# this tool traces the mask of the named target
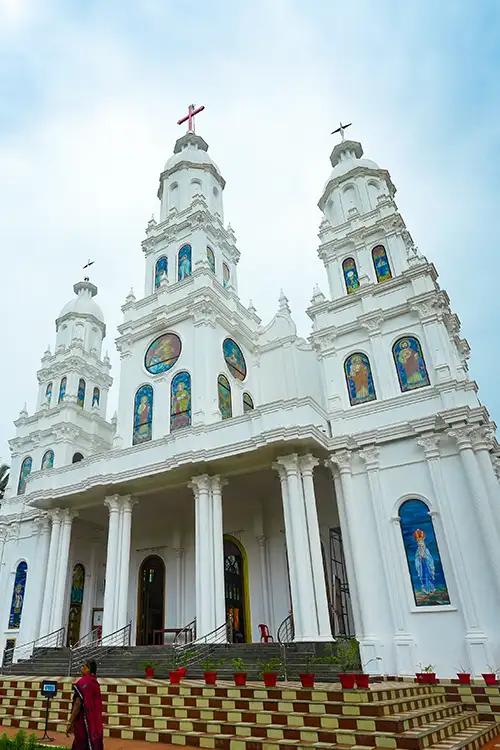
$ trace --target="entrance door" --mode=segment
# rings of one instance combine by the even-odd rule
[[[224,538],[224,564],[225,588],[226,614],[227,618],[232,617],[233,627],[233,642],[246,642],[248,633],[249,625],[247,621],[245,594],[246,577],[245,572],[246,561],[240,548],[232,539]]]
[[[68,620],[67,635],[67,646],[73,646],[80,638],[81,616],[84,591],[85,577],[85,569],[83,565],[79,563],[74,566],[73,571]]]
[[[150,556],[143,561],[139,574],[138,609],[137,640],[137,645],[153,645],[153,631],[164,628],[164,600],[165,578],[165,567],[162,559],[157,556]]]

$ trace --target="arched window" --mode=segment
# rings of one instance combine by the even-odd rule
[[[153,393],[153,388],[149,385],[143,385],[137,391],[135,395],[134,402],[133,429],[133,445],[135,445],[152,440]]]
[[[168,207],[169,211],[173,209],[178,209],[179,195],[178,183],[173,183],[170,187],[169,199],[169,203]]]
[[[83,460],[84,458],[83,454],[82,454],[79,452],[75,452],[72,458],[72,463],[74,464],[79,462]]]
[[[31,472],[32,468],[32,457],[28,455],[23,461],[21,465],[18,486],[17,494],[21,495],[25,493],[26,483],[27,479]]]
[[[231,390],[229,382],[225,375],[222,374],[218,376],[218,405],[223,419],[232,417],[232,413]]]
[[[92,400],[92,407],[98,407],[100,402],[100,390],[98,387],[94,387],[93,391]]]
[[[372,257],[378,283],[384,282],[392,278],[392,274],[386,251],[383,245],[378,245],[372,249]]]
[[[84,379],[80,377],[79,381],[77,395],[77,405],[83,408],[85,400],[85,394],[86,384]]]
[[[162,256],[156,261],[155,268],[155,277],[154,286],[156,290],[159,287],[163,279],[168,279],[168,259],[166,256]]]
[[[210,270],[215,274],[216,270],[216,266],[215,255],[213,251],[210,247],[207,247],[207,259]]]
[[[178,281],[182,280],[190,276],[192,272],[192,252],[190,244],[184,244],[180,249],[178,253]]]
[[[233,339],[226,338],[223,343],[223,355],[232,376],[239,380],[243,381],[246,377],[247,372],[247,368],[244,356],[241,349]]]
[[[46,403],[50,406],[52,395],[53,386],[52,382],[49,382],[46,388],[45,397]]]
[[[377,399],[369,360],[367,356],[359,351],[351,355],[345,360],[344,367],[345,374],[348,392],[351,405],[357,405]]]
[[[191,378],[188,372],[178,372],[172,380],[171,387],[170,426],[171,431],[182,427],[191,426]]]
[[[41,466],[41,470],[53,468],[54,464],[54,451],[50,449],[44,453],[42,460]]]
[[[24,560],[18,564],[15,575],[12,599],[8,627],[11,629],[20,629],[22,612],[24,603],[25,591],[28,567],[26,562]]]
[[[60,403],[64,400],[66,392],[67,379],[65,375],[61,380],[59,390],[58,403]]]
[[[253,400],[250,394],[244,391],[243,396],[243,412],[245,413],[254,409],[254,405]]]
[[[403,392],[410,391],[430,384],[429,378],[420,343],[414,336],[406,336],[397,340],[393,346],[392,350],[401,390]]]
[[[410,499],[402,503],[399,510],[400,527],[416,606],[433,606],[450,604],[450,600],[432,519],[427,505],[419,499]]]
[[[81,563],[77,563],[73,569],[70,599],[70,605],[68,617],[67,636],[67,646],[71,646],[79,640],[80,636],[81,613],[84,593],[85,577],[85,568]]]
[[[346,288],[348,294],[355,292],[360,286],[357,269],[355,262],[353,258],[348,258],[343,261],[342,266]]]
[[[223,262],[223,287],[226,288],[229,286],[230,282],[230,270],[227,264]]]

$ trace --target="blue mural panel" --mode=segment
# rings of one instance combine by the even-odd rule
[[[392,274],[389,262],[385,248],[381,244],[372,249],[372,256],[377,279],[377,282],[383,282],[392,278]]]
[[[23,461],[21,465],[20,473],[19,477],[17,494],[20,495],[25,493],[27,479],[31,472],[32,468],[32,458],[28,455]]]
[[[28,567],[26,562],[22,560],[17,567],[15,576],[13,593],[9,619],[9,629],[20,629],[22,612],[23,608]]]
[[[222,373],[218,378],[218,401],[219,409],[223,418],[221,419],[232,418],[232,413],[231,388],[228,380]]]
[[[184,279],[191,275],[192,271],[192,252],[191,247],[188,243],[180,248],[178,255],[178,279],[179,281]]]
[[[54,451],[50,449],[45,452],[42,459],[41,470],[53,468],[54,464]]]
[[[450,604],[450,600],[433,524],[427,505],[423,501],[416,499],[411,499],[404,502],[400,507],[399,514],[401,530],[415,602],[416,606],[433,606]]]
[[[168,258],[165,256],[161,256],[157,261],[155,265],[155,290],[159,287],[161,282],[164,278],[168,280]]]
[[[60,382],[59,392],[58,399],[58,403],[60,403],[64,400],[66,392],[67,381],[67,377],[63,377]]]
[[[416,337],[408,336],[400,339],[393,345],[393,354],[401,390],[404,392],[429,385],[430,382],[420,344]]]
[[[139,444],[152,440],[152,434],[153,400],[153,388],[149,385],[143,385],[137,391],[135,395],[134,404],[133,431],[133,445]]]
[[[153,341],[146,350],[144,363],[147,370],[152,374],[158,374],[167,371],[173,367],[179,358],[181,351],[181,339],[175,334],[169,333],[162,335]]]
[[[368,357],[362,353],[358,352],[349,356],[344,363],[345,374],[348,392],[351,405],[356,405],[375,400],[376,396],[370,364]]]
[[[171,389],[170,426],[170,431],[183,427],[191,426],[191,378],[188,372],[179,372],[172,380]]]
[[[223,343],[223,354],[227,365],[232,375],[236,378],[243,381],[246,377],[247,371],[246,363],[242,351],[235,341],[229,338],[226,338]]]
[[[360,286],[357,269],[355,262],[353,258],[348,258],[343,261],[342,266],[346,288],[348,294],[355,292]]]

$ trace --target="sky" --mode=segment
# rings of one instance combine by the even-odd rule
[[[2,285],[0,315],[2,338],[0,456],[8,458],[7,440],[15,435],[12,423],[26,400],[30,414],[36,405],[36,374],[43,351],[55,342],[55,317],[70,298],[88,257],[96,261],[91,273],[107,323],[107,341],[115,378],[111,408],[116,401],[119,371],[114,341],[124,299],[132,285],[138,298],[143,295],[144,263],[140,245],[149,217],[158,213],[157,179],[182,130],[175,124],[191,102],[207,106],[196,125],[226,179],[225,218],[234,227],[241,255],[238,274],[240,295],[245,305],[251,297],[264,323],[276,312],[281,287],[288,297],[300,334],[307,336],[311,324],[305,313],[316,282],[327,293],[326,274],[317,254],[320,212],[316,205],[330,170],[329,156],[336,139],[330,133],[342,121],[353,121],[349,136],[362,142],[366,156],[389,170],[397,189],[396,201],[417,246],[435,265],[472,349],[470,372],[480,385],[479,395],[494,419],[500,420],[500,392],[497,384],[500,257],[498,249],[500,182],[498,160],[500,149],[500,6],[499,2],[423,1],[256,0],[195,2],[190,0],[70,0],[0,0],[0,247]]]

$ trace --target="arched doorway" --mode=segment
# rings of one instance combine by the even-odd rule
[[[252,637],[249,600],[248,569],[246,552],[240,542],[230,536],[224,535],[224,562],[225,594],[226,614],[227,618],[232,617],[233,625],[233,641],[238,642],[251,642]]]
[[[163,560],[157,556],[153,555],[146,558],[141,565],[139,573],[138,592],[137,645],[148,645],[153,644],[153,634],[155,630],[161,630],[164,626],[165,567]]]
[[[68,617],[67,636],[67,646],[73,646],[80,638],[81,616],[84,591],[85,577],[85,568],[80,562],[74,566],[73,570],[70,599],[70,604]]]

